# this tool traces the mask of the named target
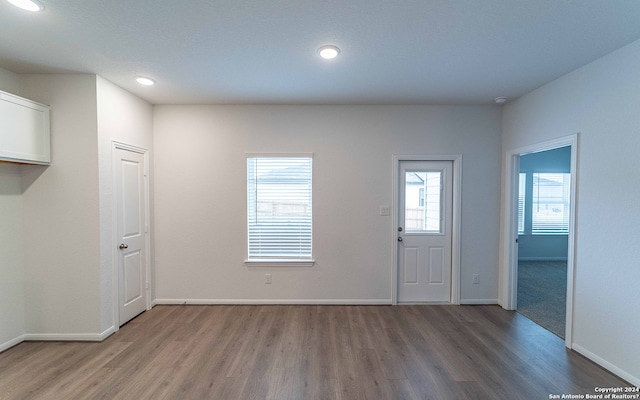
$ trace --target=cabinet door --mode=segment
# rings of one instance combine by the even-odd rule
[[[49,107],[5,92],[0,92],[0,160],[24,163],[50,164]]]

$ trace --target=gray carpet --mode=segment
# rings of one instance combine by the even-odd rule
[[[566,302],[566,261],[519,261],[518,268],[517,311],[562,338],[565,334]]]

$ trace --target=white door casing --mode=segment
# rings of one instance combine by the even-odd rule
[[[114,194],[116,227],[117,275],[117,297],[119,318],[119,327],[148,308],[147,251],[148,227],[147,218],[147,164],[145,151],[121,145],[114,144]]]
[[[397,245],[397,301],[401,303],[452,303],[452,242],[453,220],[453,161],[400,161],[398,170]]]
[[[508,310],[515,310],[517,303],[517,282],[518,248],[517,243],[518,233],[517,229],[518,189],[519,159],[521,155],[554,149],[571,145],[571,155],[570,172],[571,176],[569,229],[568,238],[566,315],[565,332],[565,346],[570,349],[573,347],[573,305],[575,264],[576,210],[577,205],[578,155],[579,134],[568,135],[568,136],[509,150],[505,153],[505,160],[506,172],[504,184],[504,191],[505,217],[503,223],[504,234],[502,244],[501,285],[499,305]]]

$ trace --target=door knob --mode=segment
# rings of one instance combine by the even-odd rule
[[[119,248],[122,249],[127,249],[128,247],[128,245],[123,243],[119,245]]]

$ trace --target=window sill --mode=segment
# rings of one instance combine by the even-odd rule
[[[256,260],[245,260],[245,265],[249,267],[275,267],[279,266],[292,267],[310,267],[315,264],[315,260],[291,260],[283,259],[285,260],[267,259],[262,260],[258,259]]]

